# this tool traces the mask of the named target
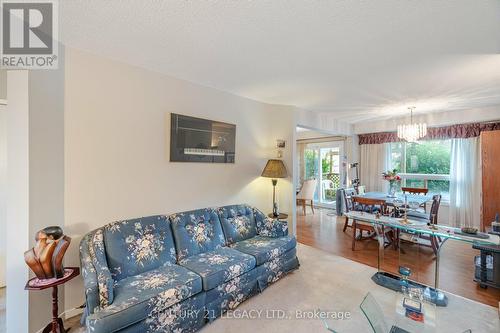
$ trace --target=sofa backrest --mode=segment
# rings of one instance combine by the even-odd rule
[[[251,238],[257,235],[256,223],[252,208],[247,205],[231,205],[229,206],[225,206],[218,209],[219,216],[228,245],[247,239]]]
[[[169,219],[165,216],[152,216],[114,222],[104,227],[104,241],[108,266],[113,278],[117,281],[127,277],[136,275],[149,270],[157,268],[165,264],[176,262],[176,256],[173,238]]]
[[[169,216],[175,241],[177,253],[177,258],[179,261],[191,256],[216,249],[225,246],[226,240],[225,240],[221,225],[216,209],[212,208],[201,209],[174,214]]]

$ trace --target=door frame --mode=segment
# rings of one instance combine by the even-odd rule
[[[322,187],[323,175],[321,167],[322,166],[321,159],[321,149],[332,148],[339,148],[339,173],[341,182],[345,175],[345,171],[342,165],[342,159],[345,153],[345,141],[341,140],[336,140],[334,141],[329,141],[313,143],[309,143],[306,145],[306,149],[311,149],[317,151],[318,165],[319,166],[317,172],[318,185],[316,188],[316,195],[318,200],[313,202],[314,206],[322,208],[335,209],[336,207],[336,203],[326,203],[322,202]]]

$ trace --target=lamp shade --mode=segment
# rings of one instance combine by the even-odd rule
[[[269,159],[261,175],[262,177],[273,178],[286,178],[288,175],[287,170],[282,160],[276,159]]]

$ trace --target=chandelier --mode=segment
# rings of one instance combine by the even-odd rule
[[[415,142],[427,135],[427,123],[413,123],[413,112],[416,107],[409,107],[411,119],[409,124],[401,124],[397,126],[397,137],[408,142]]]

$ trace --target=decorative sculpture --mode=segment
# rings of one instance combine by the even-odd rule
[[[39,279],[62,278],[64,275],[64,268],[62,262],[66,251],[71,241],[71,238],[63,234],[63,230],[57,226],[50,226],[38,231],[35,237],[36,245],[30,250],[25,252],[24,257],[26,263]]]

